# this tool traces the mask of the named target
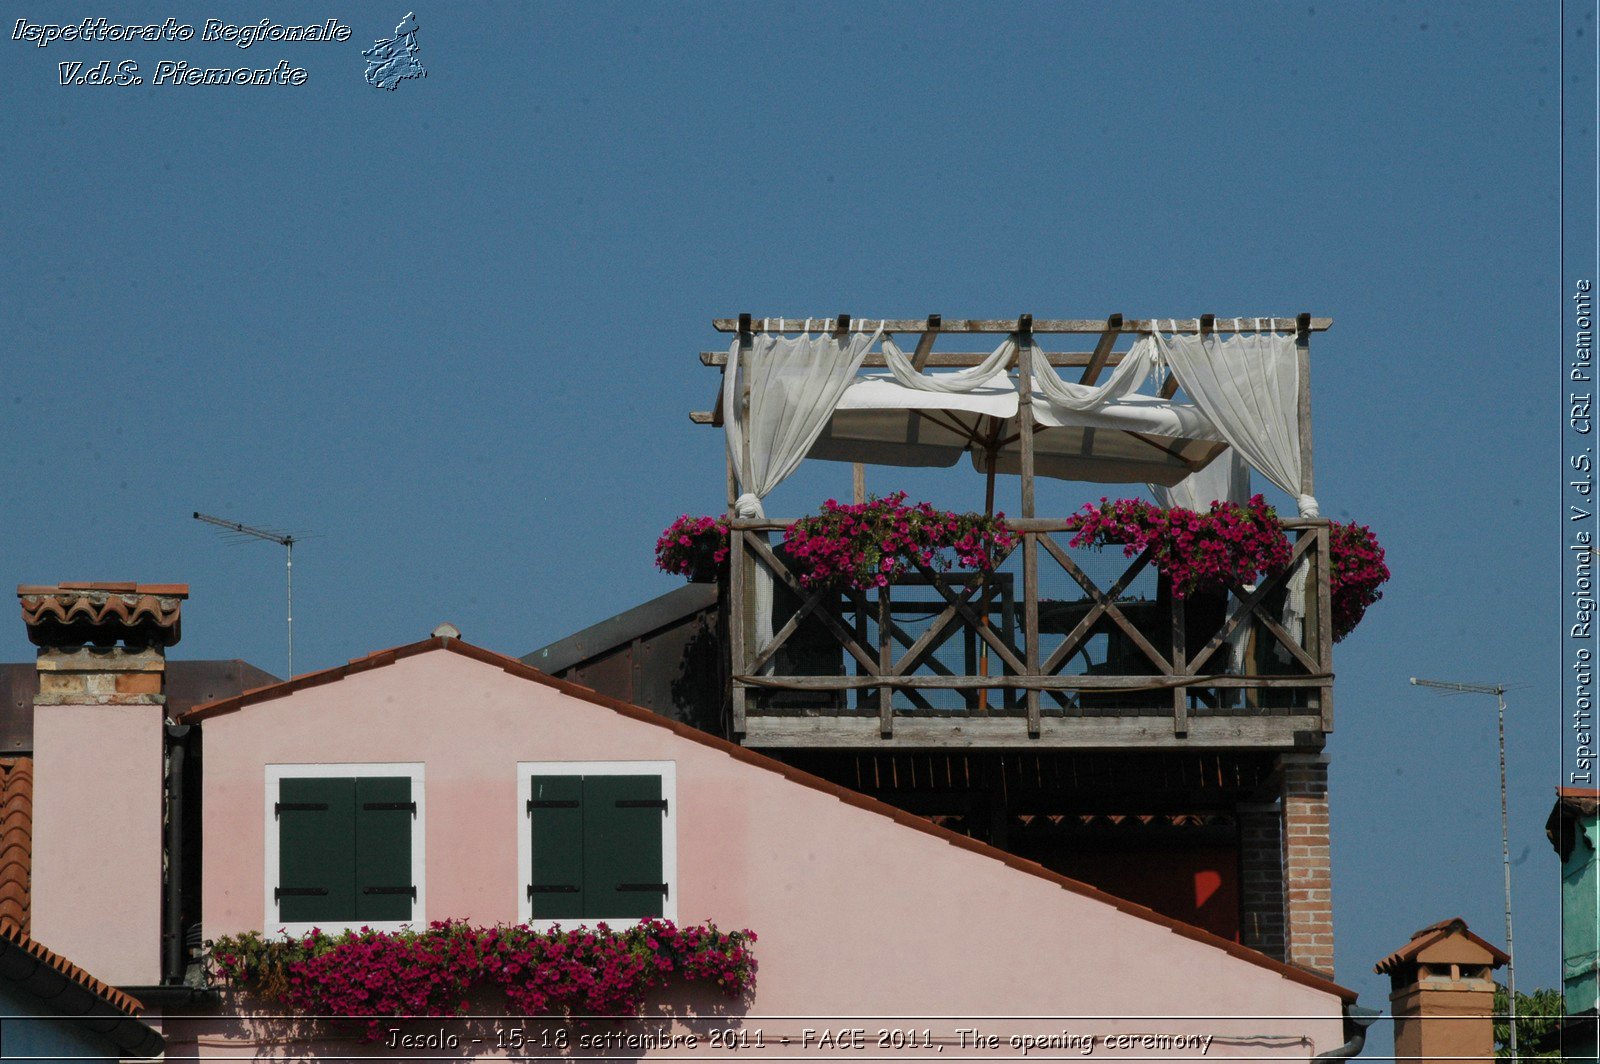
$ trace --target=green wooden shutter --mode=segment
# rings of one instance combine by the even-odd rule
[[[354,918],[358,921],[406,921],[412,919],[416,892],[411,841],[416,809],[411,793],[411,779],[407,777],[357,777],[355,782],[354,891]]]
[[[665,887],[662,864],[662,834],[665,808],[659,775],[603,775],[583,778],[586,817],[584,825],[584,892],[590,917],[634,919],[664,915]]]
[[[587,914],[584,890],[584,836],[585,810],[583,778],[571,775],[532,776],[528,810],[531,822],[532,856],[531,877],[527,886],[532,919],[581,919]]]
[[[350,778],[284,778],[279,782],[276,812],[279,835],[279,862],[277,896],[280,922],[289,923],[344,922],[355,912],[355,785]]]

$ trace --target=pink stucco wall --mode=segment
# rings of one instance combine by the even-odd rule
[[[264,766],[271,763],[426,762],[426,919],[452,917],[487,923],[517,920],[518,761],[673,761],[677,777],[678,920],[757,931],[760,972],[747,1026],[761,1025],[755,1017],[926,1017],[933,1016],[1218,1017],[1204,1020],[1084,1020],[1083,1029],[1248,1034],[1283,1033],[1291,1045],[1228,1045],[1225,1054],[1314,1055],[1343,1042],[1339,998],[1099,901],[857,807],[709,746],[443,649],[204,721],[204,929],[207,936],[263,927]],[[199,1048],[227,1046],[220,1028],[207,1028]],[[764,1022],[768,1030],[820,1025],[794,1019]],[[1029,1028],[1031,1021],[988,1021],[1003,1033]],[[1061,1030],[1061,1021],[1038,1021],[1034,1029]]]
[[[160,705],[42,705],[35,710],[31,936],[112,985],[150,985],[159,982],[162,879],[163,710]]]

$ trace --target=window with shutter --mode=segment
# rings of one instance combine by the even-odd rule
[[[576,776],[539,776],[532,779],[528,811],[535,844],[531,863],[532,875],[526,892],[532,917],[536,919],[567,919],[585,917],[583,846],[584,833],[583,780]]]
[[[354,918],[359,922],[410,921],[416,893],[411,850],[411,830],[417,807],[411,799],[411,780],[406,777],[371,777],[355,779]]]
[[[353,779],[290,779],[281,780],[277,808],[279,844],[279,878],[275,892],[280,920],[286,923],[344,920],[354,915],[355,850],[354,783]]]
[[[316,926],[329,930],[367,925],[384,930],[422,921],[422,864],[421,765],[317,765],[313,766],[268,766],[268,869],[267,925],[297,934]]]
[[[546,763],[522,766],[526,812],[521,867],[527,870],[522,916],[525,920],[551,922],[633,921],[648,917],[675,918],[675,847],[672,800],[676,772],[670,762],[633,763]]]
[[[661,798],[661,782],[658,776],[586,776],[583,781],[587,814],[584,835],[584,878],[589,917],[628,918],[662,917],[667,886],[662,878],[662,824],[665,805]]]

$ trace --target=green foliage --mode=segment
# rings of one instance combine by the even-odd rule
[[[1560,1050],[1554,1046],[1543,1052],[1534,1051],[1560,1024],[1565,1014],[1564,1000],[1560,990],[1541,988],[1531,994],[1516,993],[1518,1060],[1539,1060],[1560,1061]],[[1505,987],[1497,983],[1494,1002],[1495,1021],[1493,1028],[1497,1058],[1510,1058],[1509,996]]]

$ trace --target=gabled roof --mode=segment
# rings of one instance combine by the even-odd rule
[[[450,637],[436,637],[370,654],[336,667],[302,676],[195,707],[179,717],[180,723],[198,723],[288,696],[298,691],[332,683],[418,655],[438,651],[454,653],[554,689],[570,697],[608,709],[644,724],[672,731],[680,737],[721,752],[733,758],[777,774],[797,784],[828,794],[844,803],[886,817],[907,828],[941,839],[949,844],[1001,862],[1018,871],[1052,883],[1068,891],[1104,903],[1124,913],[1159,925],[1181,936],[1217,948],[1242,961],[1271,971],[1285,978],[1352,1003],[1357,997],[1356,992],[1229,940],[1112,895],[1010,853],[955,832],[883,802],[815,776],[767,756],[651,712],[544,673],[517,660]]]
[[[1389,974],[1401,965],[1413,962],[1422,951],[1450,936],[1461,936],[1489,952],[1493,959],[1493,966],[1498,967],[1510,961],[1507,954],[1469,930],[1464,920],[1458,917],[1437,922],[1414,932],[1408,944],[1377,963],[1374,968],[1375,973]]]
[[[146,1057],[160,1055],[166,1049],[161,1034],[134,1017],[144,1008],[140,1001],[108,985],[31,938],[14,925],[0,923],[0,982],[40,1001],[44,1015],[84,1018],[62,1021],[89,1030],[114,1044],[124,1056]]]

